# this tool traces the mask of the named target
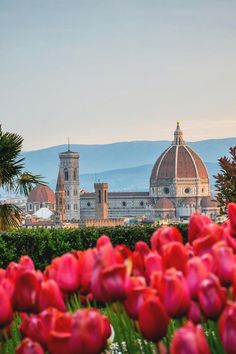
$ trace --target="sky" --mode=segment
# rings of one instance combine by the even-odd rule
[[[24,150],[32,150],[66,143],[68,135],[73,144],[101,144],[121,141],[144,140],[171,140],[177,122],[179,120],[187,141],[192,141],[236,136],[236,0],[48,0],[0,0],[0,121],[4,131],[16,132],[24,136]]]

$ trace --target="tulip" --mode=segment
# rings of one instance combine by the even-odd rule
[[[97,250],[93,249],[88,249],[81,254],[79,258],[79,263],[80,285],[80,289],[81,293],[86,295],[87,294],[91,291],[91,286],[90,281],[91,283],[91,277],[93,269],[95,263],[95,259],[97,252]]]
[[[44,354],[44,351],[40,344],[36,342],[34,342],[29,338],[25,338],[22,342],[22,343],[17,346],[16,350],[16,354]]]
[[[49,343],[48,347],[51,354],[65,353],[76,354],[99,354],[106,348],[107,340],[111,333],[111,329],[106,317],[100,314],[98,310],[92,309],[79,309],[72,317],[72,321],[70,326],[59,326],[56,322],[54,330],[50,332],[50,336]]]
[[[232,283],[234,270],[235,262],[233,250],[229,247],[226,246],[225,243],[219,242],[212,247],[213,260],[214,260],[213,264],[213,268],[214,272],[219,278],[223,286],[230,286]]]
[[[154,296],[149,296],[143,304],[140,309],[138,318],[140,329],[142,334],[146,339],[154,342],[158,342],[161,339],[166,335],[169,322],[169,319],[165,308],[158,297]]]
[[[181,272],[173,268],[167,270],[162,276],[159,290],[160,292],[160,296],[162,300],[168,314],[172,318],[180,318],[184,316],[188,313],[190,306],[190,296],[189,291],[186,280]]]
[[[212,248],[219,240],[219,239],[216,234],[211,234],[197,239],[193,241],[193,250],[195,255],[198,256],[203,256],[203,255],[211,252]]]
[[[188,240],[191,244],[195,239],[197,239],[200,237],[202,237],[204,226],[212,223],[211,219],[207,216],[203,215],[201,215],[198,213],[194,213],[191,217],[189,222],[188,231]]]
[[[49,307],[53,307],[61,311],[66,311],[66,307],[63,298],[62,294],[58,285],[55,281],[50,279],[41,283],[40,289],[38,293],[37,305],[39,311],[42,311]]]
[[[193,301],[191,301],[190,308],[187,316],[189,320],[193,322],[195,324],[197,324],[201,322],[201,314],[199,306],[197,302]]]
[[[22,319],[22,322],[20,326],[20,330],[23,336],[29,337],[34,341],[39,343],[46,349],[47,349],[49,338],[50,332],[54,330],[56,321],[58,321],[58,324],[63,323],[63,326],[68,325],[71,320],[71,316],[67,313],[62,313],[54,308],[49,308],[36,315],[21,315]],[[61,322],[58,320],[62,318]]]
[[[182,244],[178,242],[172,242],[162,247],[162,256],[163,268],[166,269],[174,267],[177,270],[179,270],[182,271],[184,275],[186,272],[187,260],[188,260],[187,256],[187,252],[183,244]]]
[[[211,352],[205,335],[201,325],[194,326],[189,320],[184,326],[180,328],[175,331],[170,345],[170,354],[210,354]]]
[[[6,292],[4,288],[0,285],[0,299],[1,303],[0,308],[0,328],[4,328],[6,325],[10,324],[13,318],[13,312],[12,307],[10,302],[9,297]]]
[[[33,261],[29,256],[25,255],[20,258],[19,265],[25,270],[30,271],[34,271],[35,269],[35,267]]]
[[[139,277],[133,277],[130,282],[128,291],[127,296],[124,302],[124,306],[130,318],[137,320],[138,318],[139,311],[146,298],[150,295],[155,295],[156,291],[152,288],[146,287],[145,278]]]
[[[99,249],[108,244],[111,245],[111,242],[109,237],[105,235],[103,235],[99,237],[96,243],[96,248]]]
[[[45,272],[47,277],[56,281],[63,292],[68,293],[73,292],[78,290],[80,285],[80,278],[78,261],[74,255],[67,253],[62,256],[55,258],[50,265],[46,268],[46,272]]]
[[[32,312],[37,312],[37,296],[39,291],[40,285],[36,272],[32,271],[26,271],[26,272],[19,274],[16,278],[15,283],[14,296],[13,294],[14,302],[14,308],[19,311]]]
[[[152,275],[154,271],[161,271],[162,269],[162,259],[160,255],[156,252],[149,252],[149,254],[144,258],[145,272],[146,278],[149,284],[151,276]]]
[[[198,292],[198,301],[201,309],[205,317],[209,319],[216,320],[220,315],[225,307],[227,298],[226,293],[226,289],[221,287],[219,280],[214,274],[209,274],[206,279],[204,279],[200,285]]]
[[[232,237],[236,237],[236,203],[229,203],[227,206],[227,210],[230,222],[230,232]]]
[[[224,311],[220,317],[218,324],[219,333],[224,349],[227,354],[236,354],[236,304],[231,302],[230,301]]]
[[[197,299],[198,290],[201,282],[206,277],[209,272],[204,263],[200,257],[194,257],[190,259],[189,259],[187,263],[187,267],[186,278],[188,286],[192,299]]]
[[[151,241],[151,246],[153,251],[155,250],[159,252],[160,254],[162,251],[162,247],[167,244],[171,242],[176,241],[182,243],[183,243],[183,239],[181,234],[179,230],[176,227],[162,226],[154,232],[151,238],[150,243]]]

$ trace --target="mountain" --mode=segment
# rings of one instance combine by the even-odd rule
[[[141,166],[124,169],[110,170],[96,173],[88,174],[82,174],[80,177],[80,181],[81,189],[84,189],[88,191],[94,191],[94,182],[101,181],[108,182],[110,191],[149,191],[149,180],[151,172],[153,165],[151,164]],[[210,178],[211,189],[214,189],[214,184],[215,182],[213,176],[219,172],[219,165],[216,163],[206,163]],[[56,179],[54,179],[48,183],[52,189],[55,189],[56,183]]]
[[[125,190],[132,186],[138,189],[143,189],[147,188],[151,168],[159,155],[170,145],[171,141],[135,141],[131,142],[124,142],[101,145],[71,145],[71,150],[80,152],[80,166],[81,184],[87,186],[88,180],[93,181],[99,178],[103,180],[109,177],[114,188]],[[45,180],[51,183],[56,179],[58,171],[59,161],[58,153],[68,150],[66,144],[34,151],[24,152],[22,154],[26,159],[26,166],[27,170],[37,174],[43,175]],[[186,143],[190,146],[201,156],[205,163],[213,163],[212,168],[216,170],[217,159],[224,155],[228,155],[229,147],[236,145],[236,138],[227,138],[223,139],[214,139]]]

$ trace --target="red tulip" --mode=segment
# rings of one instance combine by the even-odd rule
[[[158,297],[154,296],[149,296],[143,304],[140,309],[138,318],[140,329],[143,335],[146,339],[154,342],[158,342],[161,339],[166,335],[169,321],[168,315],[167,314],[165,308]]]
[[[189,222],[188,231],[188,240],[191,244],[195,239],[197,239],[202,236],[204,226],[212,223],[211,219],[207,216],[203,215],[201,215],[198,213],[194,213],[191,217]]]
[[[189,320],[184,326],[180,328],[175,331],[170,345],[170,354],[210,354],[211,352],[205,335],[201,325],[194,326]]]
[[[132,259],[133,263],[133,275],[136,276],[145,276],[145,270],[144,257],[148,255],[150,251],[150,250],[147,244],[143,241],[140,241],[135,244],[135,250],[134,250]]]
[[[35,271],[27,271],[25,272],[20,274],[16,277],[15,284],[14,294],[13,296],[14,302],[14,306],[16,310],[26,312],[37,312],[37,296],[39,291],[40,285],[37,275]]]
[[[234,270],[235,262],[234,256],[232,248],[228,247],[222,242],[217,242],[212,249],[213,259],[214,259],[213,266],[214,273],[218,276],[220,280],[222,285],[227,286],[231,285],[232,283]]]
[[[109,244],[110,246],[111,244],[111,242],[109,237],[105,235],[103,235],[99,237],[96,243],[96,248],[99,249],[105,245]]]
[[[78,262],[75,256],[69,253],[67,253],[59,257],[55,258],[52,262],[46,269],[46,275],[51,279],[55,280],[58,284],[60,288],[63,292],[68,293],[73,292],[78,290],[80,285],[80,280],[79,267]]]
[[[146,298],[150,295],[155,295],[155,290],[146,286],[145,282],[145,278],[141,277],[133,277],[135,278],[131,278],[131,280],[127,296],[124,302],[124,306],[130,318],[137,320],[138,318],[139,311]]]
[[[201,282],[206,277],[209,272],[204,263],[200,257],[194,257],[190,259],[189,259],[187,263],[187,267],[186,278],[188,286],[192,299],[197,299],[198,290]]]
[[[223,310],[225,306],[227,298],[226,293],[226,289],[221,287],[219,280],[214,274],[209,274],[206,279],[204,279],[200,285],[198,293],[198,301],[201,309],[206,318],[210,319],[215,320],[219,317]]]
[[[168,314],[171,318],[180,318],[188,313],[190,306],[190,296],[188,287],[185,279],[181,271],[177,271],[177,270],[173,268],[167,270],[162,276],[160,287],[159,292],[160,290],[160,296],[162,300],[166,310]]]
[[[146,278],[149,284],[151,276],[152,275],[154,271],[161,271],[162,269],[162,259],[160,255],[156,252],[155,251],[153,252],[149,252],[149,254],[144,258],[145,272]]]
[[[16,354],[44,354],[44,351],[40,344],[36,342],[34,342],[30,339],[29,338],[25,338],[22,342],[22,343],[17,346],[16,350]]]
[[[178,242],[172,242],[162,247],[162,257],[163,265],[164,269],[172,268],[173,267],[181,271],[182,271],[184,275],[186,272],[187,260],[188,260],[187,256],[187,252],[183,244],[182,244]]]
[[[12,307],[10,302],[9,297],[6,292],[4,288],[0,285],[0,303],[1,301],[0,310],[0,328],[4,328],[6,325],[10,324],[13,318],[13,312]]]
[[[227,206],[227,210],[230,222],[230,232],[232,237],[236,237],[236,203],[229,203]]]
[[[20,266],[23,267],[24,270],[30,271],[34,271],[35,269],[35,267],[33,261],[29,256],[25,255],[26,256],[21,256],[19,263]]]
[[[183,243],[183,239],[181,234],[179,230],[175,227],[163,226],[161,227],[155,231],[150,240],[153,252],[155,250],[157,250],[160,254],[162,251],[162,247],[167,244],[171,242],[176,241],[182,243]]]
[[[53,307],[61,311],[66,311],[66,307],[63,298],[62,294],[58,285],[54,280],[49,279],[49,280],[42,282],[38,294],[37,304],[38,308],[39,311],[43,311],[49,307]]]
[[[203,255],[211,252],[212,248],[219,240],[218,236],[215,234],[211,234],[197,239],[193,241],[193,250],[195,255],[198,256],[203,256]]]
[[[187,316],[189,320],[193,322],[195,324],[197,324],[201,322],[201,314],[199,306],[197,302],[193,301],[191,301],[190,308],[190,309]]]
[[[54,330],[56,321],[60,322],[59,319],[63,317],[63,326],[67,325],[68,322],[71,321],[71,316],[67,313],[65,314],[60,312],[54,308],[49,308],[37,315],[26,315],[22,316],[22,322],[20,326],[20,330],[23,335],[30,338],[34,341],[39,343],[46,349],[48,345],[49,338],[50,332]]]
[[[236,354],[236,303],[234,303],[230,302],[225,309],[220,318],[218,324],[219,333],[224,349],[227,354]]]
[[[87,294],[91,291],[91,277],[93,269],[95,262],[97,251],[96,249],[89,249],[83,252],[82,252],[79,258],[79,263],[80,283],[80,289],[81,293],[86,295]]]
[[[50,336],[49,345],[48,347],[51,354],[65,353],[76,354],[99,354],[104,350],[106,346],[107,340],[111,333],[110,328],[107,321],[107,318],[99,313],[98,310],[92,309],[81,309],[76,312],[72,317],[72,321],[70,326],[59,326],[56,322],[54,331],[51,331]]]

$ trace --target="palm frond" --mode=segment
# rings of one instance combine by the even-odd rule
[[[0,229],[1,231],[5,231],[12,227],[19,227],[19,226],[21,222],[22,210],[18,207],[16,205],[10,204],[0,204]]]
[[[38,184],[43,184],[43,185],[47,184],[43,181],[43,177],[40,175],[34,175],[28,172],[24,172],[22,173],[21,173],[15,182],[15,193],[18,193],[23,194],[27,196],[32,189]]]

